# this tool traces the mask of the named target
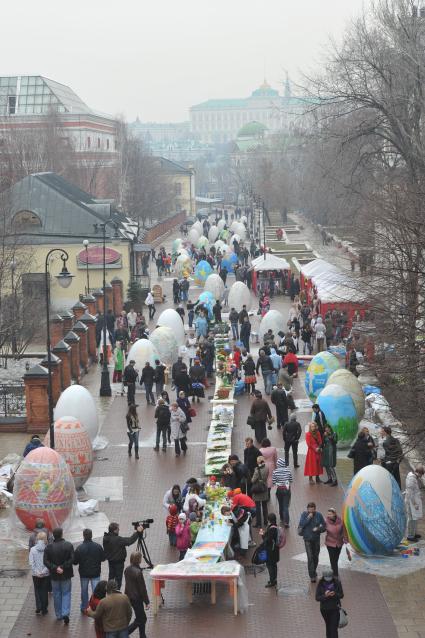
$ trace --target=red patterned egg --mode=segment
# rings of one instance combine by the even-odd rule
[[[55,450],[64,458],[68,465],[74,480],[75,486],[78,489],[82,487],[88,478],[91,472],[93,464],[93,451],[90,438],[84,425],[74,417],[70,416],[68,417],[64,416],[56,420],[54,425],[55,437]],[[47,433],[44,442],[47,447],[49,444],[49,433]]]
[[[13,502],[16,515],[29,530],[34,530],[37,519],[42,519],[46,528],[52,530],[56,527],[61,527],[71,512],[75,498],[75,486],[69,467],[63,457],[56,451],[48,447],[39,447],[28,454],[23,460],[16,473],[13,494]]]

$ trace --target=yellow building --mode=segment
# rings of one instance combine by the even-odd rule
[[[75,303],[81,293],[85,293],[88,287],[91,292],[103,286],[103,224],[107,221],[105,258],[106,264],[106,281],[110,282],[115,276],[122,280],[124,292],[134,272],[135,256],[132,246],[137,239],[137,224],[113,207],[111,201],[94,199],[91,195],[81,190],[54,173],[40,173],[27,176],[11,188],[7,195],[10,229],[20,264],[26,263],[20,274],[24,295],[30,295],[36,299],[44,297],[45,287],[44,273],[46,256],[52,248],[61,248],[70,255],[66,266],[74,277],[70,286],[64,289],[57,284],[55,278],[62,268],[60,254],[56,251],[50,262],[50,272],[51,308],[57,310],[67,309]]]
[[[161,169],[166,176],[170,179],[174,192],[174,197],[171,208],[177,212],[186,211],[189,216],[195,214],[195,171],[191,168],[187,168],[182,165],[168,159],[161,157],[159,160]]]

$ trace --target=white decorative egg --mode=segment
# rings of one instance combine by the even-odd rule
[[[170,328],[173,332],[177,340],[178,345],[181,346],[185,344],[185,332],[183,323],[179,314],[172,308],[168,308],[161,313],[157,321],[157,326],[166,326]]]
[[[83,424],[89,436],[91,443],[97,435],[99,427],[98,415],[95,401],[93,397],[87,389],[80,385],[72,385],[65,389],[61,394],[54,410],[54,417],[55,421],[63,417],[73,417]]]

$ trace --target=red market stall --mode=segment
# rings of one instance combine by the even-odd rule
[[[282,292],[287,289],[290,278],[290,265],[286,260],[270,253],[266,253],[256,258],[251,262],[252,282],[252,289],[256,295],[257,293],[257,289],[261,282],[265,282],[266,286],[273,272],[276,274],[276,281],[282,286],[281,282],[284,282],[284,289],[280,288]]]
[[[340,273],[337,267],[329,263],[322,259],[318,258],[303,266],[300,273],[300,288],[306,292],[308,302],[311,302],[314,295],[313,290],[314,285],[313,280],[314,277],[325,276],[331,277],[333,273]]]

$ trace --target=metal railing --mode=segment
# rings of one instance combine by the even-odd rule
[[[22,418],[26,416],[25,385],[20,382],[7,382],[9,383],[0,384],[0,418],[18,417]]]

